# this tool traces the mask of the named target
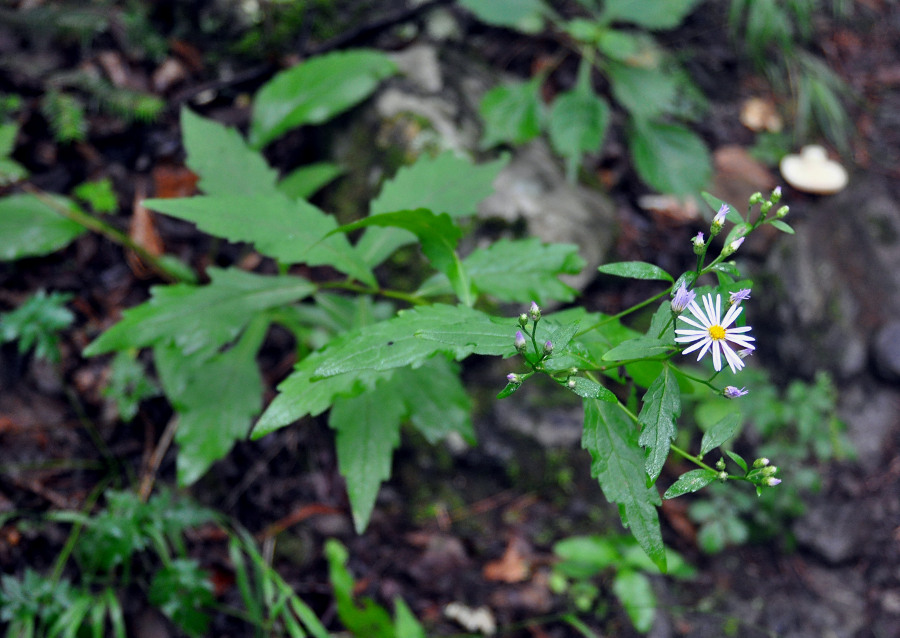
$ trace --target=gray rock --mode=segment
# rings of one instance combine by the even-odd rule
[[[878,330],[872,343],[872,355],[876,370],[887,381],[900,381],[900,321],[895,320],[888,323]]]
[[[860,556],[868,530],[858,524],[858,506],[855,502],[838,505],[828,502],[812,505],[808,512],[794,524],[794,532],[799,543],[815,552],[830,564],[840,564]]]
[[[860,459],[867,459],[870,464],[877,464],[885,450],[890,432],[900,423],[900,392],[894,389],[873,387],[869,384],[856,384],[845,389],[840,396],[838,412],[847,425],[848,435]]]

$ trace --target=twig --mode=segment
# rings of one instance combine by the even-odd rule
[[[178,415],[173,415],[167,424],[153,453],[151,456],[142,476],[140,485],[139,494],[141,501],[146,502],[151,494],[157,473],[164,457],[171,444],[177,429],[178,419]]]

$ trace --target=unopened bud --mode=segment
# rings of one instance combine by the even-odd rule
[[[768,213],[771,209],[773,205],[771,201],[766,201],[761,204],[760,209],[761,213],[764,215]]]
[[[751,195],[748,201],[751,206],[758,204],[764,201],[763,196],[761,192],[756,192]]]
[[[769,477],[765,479],[764,484],[769,487],[774,487],[783,482],[779,479],[773,477]]]
[[[753,467],[756,468],[766,467],[770,464],[770,460],[765,457],[761,457],[756,459],[753,463]]]
[[[696,236],[692,238],[692,242],[695,254],[699,254],[703,251],[705,244],[704,236],[702,232],[698,232]]]
[[[773,203],[773,204],[777,204],[781,200],[782,194],[781,186],[777,186],[772,192],[769,201]]]
[[[526,347],[526,341],[524,336],[521,331],[516,331],[514,342],[516,350],[521,353],[525,351]]]
[[[524,328],[527,324],[528,320],[528,315],[524,313],[523,313],[519,315],[518,320],[519,325]]]
[[[551,341],[548,340],[544,343],[543,348],[543,352],[544,356],[548,356],[552,353],[553,349],[553,345]]]
[[[723,481],[727,480],[728,476],[727,472],[723,471],[719,471],[717,475],[717,479]]]
[[[777,209],[775,216],[778,220],[784,217],[788,214],[789,210],[789,206],[785,205]]]
[[[690,304],[695,298],[696,292],[688,290],[684,282],[682,282],[680,287],[676,291],[671,303],[671,310],[675,315],[682,313]]]
[[[722,253],[722,257],[727,257],[731,255],[738,250],[739,247],[741,246],[745,239],[744,237],[740,237],[730,242],[723,250]]]
[[[724,224],[728,210],[727,204],[722,204],[722,205],[715,215],[710,228],[710,236],[716,236],[720,232]]]
[[[532,320],[536,322],[541,319],[541,310],[539,306],[538,306],[536,302],[532,301],[529,311],[529,315]]]
[[[521,377],[514,373],[510,373],[506,376],[508,383],[518,385],[522,383]]]
[[[567,384],[566,384],[568,388],[573,389],[576,387],[576,382],[574,378],[570,378],[567,382]]]
[[[773,476],[777,473],[778,467],[770,465],[764,467],[760,470],[760,474],[764,476]]]
[[[721,458],[717,461],[715,466],[717,470],[722,471],[725,469],[726,465],[724,459]]]

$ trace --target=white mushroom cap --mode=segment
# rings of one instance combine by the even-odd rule
[[[824,148],[817,145],[809,145],[802,148],[799,155],[787,155],[780,161],[780,170],[785,180],[793,187],[801,191],[817,194],[834,194],[844,189],[848,182],[848,174],[842,165],[828,158]]]

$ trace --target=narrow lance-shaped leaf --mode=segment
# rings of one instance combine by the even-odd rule
[[[620,406],[591,399],[584,399],[585,415],[582,447],[589,451],[592,459],[591,474],[598,479],[607,500],[619,505],[623,522],[630,530],[644,551],[662,571],[666,572],[666,556],[656,506],[662,502],[655,488],[647,486],[643,455],[638,445],[636,429]]]
[[[663,280],[671,282],[674,281],[672,276],[659,267],[649,263],[637,261],[630,261],[626,262],[618,262],[602,265],[597,269],[602,273],[628,278],[646,280]]]
[[[741,415],[735,413],[727,416],[719,421],[704,433],[701,443],[700,457],[726,442],[735,436],[741,430]]]
[[[650,483],[654,482],[659,475],[668,456],[670,444],[677,432],[675,420],[681,413],[680,392],[677,380],[669,365],[665,365],[662,371],[643,397],[643,406],[638,418],[642,428],[639,441],[640,445],[647,448],[646,468]]]
[[[315,291],[315,286],[302,278],[291,276],[265,276],[234,269],[209,268],[211,282],[203,287],[184,284],[152,287],[150,300],[123,313],[123,319],[104,333],[83,351],[87,357],[112,351],[172,343],[186,355],[203,349],[219,347],[232,341],[252,318],[262,311],[302,299]]]
[[[700,468],[683,473],[679,478],[664,494],[664,499],[672,499],[687,493],[693,493],[712,483],[717,477],[717,473],[713,470]]]

